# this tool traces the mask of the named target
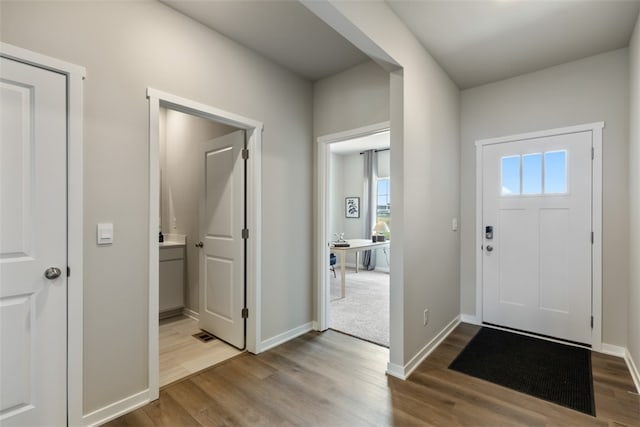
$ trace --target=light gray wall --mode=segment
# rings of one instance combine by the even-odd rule
[[[459,234],[451,231],[451,218],[459,215],[459,150],[460,98],[458,88],[387,5],[383,2],[357,2],[329,1],[328,5],[318,2],[308,2],[307,6],[360,48],[378,58],[385,58],[385,65],[393,72],[390,81],[391,162],[394,225],[391,280],[390,362],[395,366],[404,366],[459,314]],[[430,323],[423,327],[423,310],[430,308]],[[403,71],[394,71],[390,59],[401,67]]]
[[[628,323],[627,348],[638,369],[640,369],[640,225],[638,221],[640,217],[640,17],[639,15],[629,48],[630,58],[630,141],[629,160],[629,197],[630,209],[629,234],[630,248],[629,252],[630,268],[630,273],[628,303]]]
[[[161,148],[161,220],[163,234],[179,234],[186,235],[185,284],[185,307],[195,312],[199,312],[199,262],[200,250],[193,244],[200,240],[200,178],[198,174],[200,170],[200,145],[216,137],[233,132],[235,128],[177,111],[162,108],[160,118],[162,122],[160,126],[165,129],[164,151]]]
[[[263,225],[262,314],[262,339],[266,339],[312,321],[311,259],[312,129],[312,85],[277,65],[157,2],[125,2],[3,1],[0,24],[2,41],[86,67],[87,78],[84,84],[84,313],[84,412],[90,413],[148,388],[147,318],[148,294],[148,116],[147,87],[151,87],[264,122],[263,171],[263,217],[269,220]],[[95,243],[96,222],[113,221],[115,229],[114,245],[98,248]],[[289,253],[296,253],[296,262],[290,262]],[[296,210],[287,207],[296,201]]]
[[[389,120],[389,74],[371,60],[352,68],[314,83],[313,102],[313,120],[314,134],[316,138],[322,136],[384,122]]]
[[[624,345],[626,341],[627,296],[629,264],[627,255],[629,246],[628,228],[628,133],[629,125],[628,102],[628,53],[625,48],[514,78],[467,90],[462,92],[461,216],[461,312],[475,315],[475,141],[483,138],[496,137],[599,121],[605,121],[603,140],[603,341],[610,344]]]

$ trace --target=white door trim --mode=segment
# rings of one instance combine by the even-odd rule
[[[594,320],[591,344],[592,350],[600,352],[602,348],[602,130],[605,126],[604,122],[596,122],[586,124],[533,132],[501,137],[477,140],[475,143],[476,147],[476,231],[475,235],[476,255],[476,319],[481,323],[483,319],[482,288],[483,273],[482,268],[482,213],[483,209],[482,176],[483,169],[482,158],[483,147],[487,145],[515,141],[589,131],[592,131],[592,142],[594,150],[594,159],[592,165],[592,229],[594,233],[594,241],[592,247],[592,313]]]
[[[250,233],[247,249],[247,304],[249,311],[246,344],[247,350],[257,354],[260,350],[259,344],[261,339],[260,321],[261,277],[261,177],[262,123],[203,104],[148,87],[147,94],[149,101],[149,265],[149,303],[148,307],[149,319],[149,400],[156,400],[159,395],[158,293],[159,278],[158,266],[159,248],[158,244],[159,212],[159,108],[164,107],[218,122],[227,125],[247,130],[249,157],[247,164],[247,220]]]
[[[329,185],[330,144],[390,130],[390,122],[387,121],[359,128],[318,137],[316,151],[316,169],[317,173],[316,186],[316,209],[318,216],[316,227],[315,247],[316,258],[315,262],[316,276],[316,319],[313,326],[314,330],[325,331],[328,327],[328,313],[329,307],[327,303],[329,289],[327,285],[329,249],[326,243],[327,222],[330,215],[328,199]],[[392,306],[390,313],[394,312]]]
[[[67,312],[67,412],[69,425],[81,425],[83,421],[83,248],[83,90],[83,81],[86,76],[85,68],[5,43],[0,42],[0,54],[4,57],[59,73],[65,75],[67,80],[67,123],[68,127],[67,144],[67,240],[67,259],[71,274],[67,280],[67,295],[68,299]]]

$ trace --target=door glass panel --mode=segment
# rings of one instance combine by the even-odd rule
[[[542,154],[540,153],[522,155],[522,194],[542,194]]]
[[[567,193],[567,171],[566,162],[567,152],[563,149],[562,151],[546,152],[544,155],[545,170],[544,175],[544,191],[546,194],[553,193]]]
[[[520,156],[510,156],[501,158],[501,195],[516,195],[520,194]]]

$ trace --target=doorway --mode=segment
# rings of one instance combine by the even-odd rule
[[[160,216],[159,247],[160,387],[238,354],[245,345],[244,320],[241,315],[244,304],[244,242],[241,235],[244,225],[244,161],[241,154],[245,144],[245,131],[207,119],[161,107],[160,114]]]
[[[185,264],[191,263],[191,272],[197,264],[198,277],[204,277],[200,272],[202,259],[201,248],[206,248],[201,235],[201,223],[191,224],[181,223],[181,219],[207,208],[198,190],[188,189],[190,179],[203,182],[194,186],[200,189],[205,188],[204,175],[206,171],[205,163],[216,163],[219,170],[219,159],[225,158],[225,153],[232,153],[232,159],[246,159],[246,165],[240,168],[232,181],[239,179],[247,183],[246,192],[233,190],[233,194],[240,194],[243,204],[242,212],[231,211],[226,218],[242,218],[244,226],[238,228],[238,237],[242,242],[238,261],[243,272],[242,278],[247,294],[233,295],[234,306],[238,305],[237,314],[226,316],[242,323],[240,342],[248,351],[255,352],[259,341],[259,314],[258,305],[260,286],[258,271],[260,263],[260,148],[262,124],[224,111],[148,88],[150,112],[150,136],[149,251],[150,255],[149,272],[149,342],[150,392],[152,399],[158,396],[159,384],[159,329],[158,315],[160,306],[159,267],[161,261],[174,261],[182,259]],[[201,151],[205,143],[189,147],[196,151],[195,164],[191,166],[172,166],[185,191],[169,190],[168,186],[161,190],[162,184],[170,174],[162,172],[163,126],[162,113],[198,122],[208,136],[205,140],[213,146]],[[193,318],[200,320],[202,307],[200,295],[220,291],[212,288],[210,282],[204,291],[200,291],[200,279],[195,280],[193,272],[183,294],[182,308],[168,305],[163,304],[163,308],[171,314],[181,315],[174,323],[164,321],[163,334],[167,328],[172,331],[167,334],[179,333],[178,329],[192,330],[201,328]],[[215,146],[219,141],[226,141],[225,135],[241,134],[242,146],[232,148]],[[168,258],[161,255],[158,240],[162,226],[167,232],[167,241],[171,250]],[[220,205],[237,198],[225,199],[230,193],[224,185],[217,187],[209,184],[209,193],[214,186],[219,190],[213,197],[218,197],[216,202]],[[189,198],[197,200],[198,208],[180,205],[179,200],[191,191]],[[228,349],[219,352],[222,358],[237,351]],[[197,236],[187,239],[188,235],[177,231],[188,230]],[[179,244],[183,245],[183,256],[174,250]],[[188,267],[183,270],[185,279],[189,271]],[[206,262],[217,258],[207,255]],[[211,304],[206,303],[205,308],[210,312]],[[205,167],[199,171],[198,163]],[[229,291],[230,286],[220,292]],[[250,239],[247,232],[242,230],[250,230]],[[181,292],[173,292],[180,297]],[[213,180],[218,183],[226,180]],[[163,166],[169,170],[168,163]]]
[[[479,296],[483,323],[589,346],[599,343],[600,293],[599,275],[600,263],[599,249],[600,241],[600,134],[603,124],[595,124],[477,142],[478,168],[478,209],[480,240],[478,255],[482,288]]]
[[[318,330],[330,328],[386,347],[389,347],[390,259],[390,153],[389,122],[376,125],[318,139],[319,222],[319,243],[321,254],[318,260]],[[372,241],[372,230],[379,225],[380,229],[373,232],[378,235],[376,243]]]

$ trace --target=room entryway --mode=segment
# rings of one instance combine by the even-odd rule
[[[388,125],[346,137],[338,138],[320,149],[326,149],[327,173],[323,178],[326,186],[326,204],[322,210],[328,213],[323,220],[327,236],[322,245],[329,249],[323,262],[321,304],[325,327],[387,347],[389,346],[390,298],[390,256],[392,231],[390,167],[390,135]]]
[[[151,140],[157,140],[157,151],[151,150],[151,163],[160,166],[150,175],[150,219],[152,239],[150,243],[150,316],[150,380],[152,392],[165,385],[238,354],[246,349],[254,352],[257,340],[256,327],[259,321],[255,295],[260,289],[256,268],[259,262],[259,208],[260,184],[258,170],[260,155],[258,148],[262,124],[170,95],[150,90]],[[154,293],[159,298],[154,311]]]
[[[590,129],[541,136],[489,142],[479,145],[482,158],[482,250],[483,322],[578,343],[590,345],[592,341],[592,253],[593,237],[592,189],[593,133]]]

